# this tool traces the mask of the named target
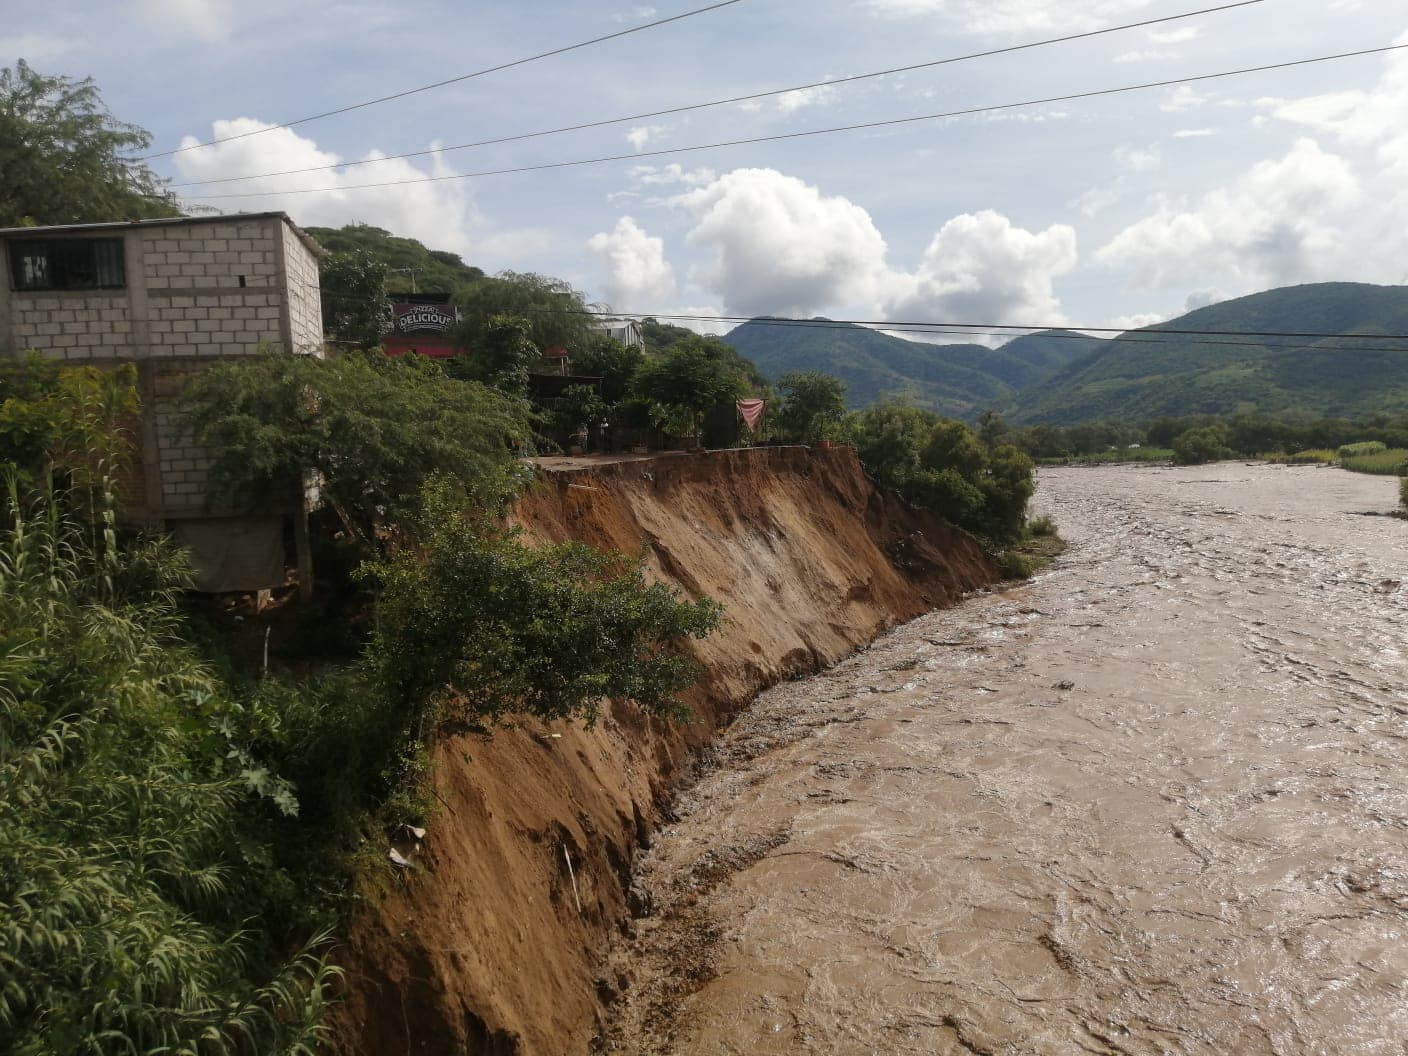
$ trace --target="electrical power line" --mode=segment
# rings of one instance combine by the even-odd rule
[[[320,188],[290,188],[281,190],[183,196],[188,201],[276,197],[295,194],[340,192],[452,181],[481,177],[558,169],[664,156],[911,124],[1048,104],[1094,98],[1280,70],[1408,49],[1408,44],[1391,45],[1200,75],[1196,75],[1118,87],[952,111],[864,122],[855,124],[655,150],[473,172]]]
[[[1111,27],[898,67],[858,74],[625,116],[586,122],[549,129],[480,140],[454,145],[334,164],[169,184],[170,188],[205,186],[272,177],[351,168],[391,161],[412,159],[481,147],[670,116],[793,93],[825,88],[1054,45],[1172,22],[1259,4],[1266,0],[1238,0],[1233,3]]]
[[[132,160],[147,161],[205,147],[246,138],[283,128],[287,128],[395,100],[553,57],[683,20],[742,2],[742,0],[722,0],[709,5],[580,42],[380,97],[283,122],[279,124],[230,136],[141,156]]]
[[[883,320],[842,320],[652,312],[611,312],[594,310],[519,306],[502,310],[546,314],[582,315],[602,319],[677,320],[700,322],[751,323],[756,325],[846,330],[862,327],[882,332],[920,334],[929,336],[1016,337],[1040,334],[1045,337],[1069,340],[1088,338],[1095,332],[1117,335],[1103,340],[1130,343],[1167,345],[1187,343],[1210,346],[1346,352],[1408,352],[1408,346],[1396,347],[1363,345],[1326,347],[1317,345],[1287,344],[1257,340],[1264,337],[1371,342],[1397,340],[1408,341],[1408,334],[1366,334],[1317,332],[1202,330],[1151,327],[1134,330],[1104,327],[1088,327],[1069,324],[1049,325],[941,322],[914,322]],[[1252,340],[1207,340],[1222,337],[1247,338]],[[1194,339],[1189,341],[1167,340],[1163,337]],[[1157,339],[1131,335],[1160,335]]]
[[[1082,340],[1101,333],[1117,336],[1100,340],[1141,341],[1129,335],[1154,335],[1178,337],[1287,338],[1322,340],[1408,341],[1408,334],[1370,334],[1346,332],[1194,329],[1150,326],[1135,328],[1102,327],[1065,323],[1025,324],[859,319],[800,318],[779,316],[694,314],[653,311],[617,311],[604,308],[569,309],[561,307],[506,305],[482,308],[486,311],[584,316],[606,320],[680,320],[692,322],[732,323],[836,329],[866,328],[884,332],[952,336],[999,337],[1012,333],[1016,337],[1038,335],[1055,339]],[[1323,351],[1367,351],[1400,352],[1408,348],[1378,347],[1349,348],[1341,345],[1327,350],[1319,346],[1281,346],[1258,341],[1196,342],[1234,347],[1281,347],[1312,348]],[[317,290],[326,299],[362,302],[362,298],[323,289],[319,283],[295,282],[306,289]],[[1141,343],[1173,344],[1177,342],[1145,340]]]

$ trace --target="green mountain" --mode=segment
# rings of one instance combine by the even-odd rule
[[[1408,288],[1346,283],[1326,283],[1276,289],[1199,309],[1157,328],[1207,331],[1333,333],[1350,335],[1331,339],[1270,337],[1247,339],[1232,336],[1198,337],[1133,331],[1100,345],[1046,381],[1019,394],[1012,412],[1018,420],[1066,424],[1108,419],[1143,420],[1158,416],[1298,409],[1326,415],[1352,416],[1379,410],[1408,411],[1408,341],[1382,340],[1382,335],[1408,333]]]
[[[997,350],[976,344],[933,344],[907,340],[864,327],[818,319],[815,326],[785,325],[760,318],[744,323],[723,338],[774,380],[790,371],[821,371],[839,376],[847,385],[848,404],[857,409],[889,396],[907,396],[922,406],[949,416],[971,418],[986,409],[1004,409],[1014,401],[1018,393],[1104,342],[1078,335],[1067,341],[1056,331],[1020,338]]]

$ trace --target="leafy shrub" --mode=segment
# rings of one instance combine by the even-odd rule
[[[1174,460],[1178,465],[1196,465],[1232,457],[1232,452],[1228,445],[1227,431],[1222,425],[1187,429],[1173,440]]]
[[[998,557],[996,563],[1000,572],[1005,579],[1017,580],[1030,578],[1035,572],[1037,564],[1031,557],[1010,549],[1001,553]]]
[[[1400,481],[1399,492],[1400,504],[1408,510],[1408,477],[1406,477]]]
[[[714,339],[694,337],[681,340],[659,355],[644,362],[636,374],[633,384],[634,394],[658,405],[672,418],[672,426],[697,438],[701,415],[719,403],[730,403],[744,395],[748,386],[746,378],[736,364],[730,347]]]
[[[1048,537],[1057,535],[1057,527],[1055,521],[1049,516],[1044,515],[1028,521],[1027,528],[1030,535],[1034,537]]]
[[[389,699],[404,703],[409,722],[427,709],[441,718],[473,725],[514,711],[547,719],[581,717],[593,722],[603,698],[628,698],[652,713],[675,714],[677,693],[695,682],[698,669],[681,647],[684,639],[706,637],[717,624],[721,610],[713,601],[684,602],[662,584],[647,585],[641,566],[573,543],[533,548],[465,501],[460,491],[442,483],[428,492],[415,548],[407,548],[365,570],[378,587],[378,621],[367,654],[367,672]]]
[[[65,367],[32,353],[19,360],[0,360],[0,463],[9,467],[20,495],[44,491],[57,473],[72,487],[90,490],[99,484],[103,475],[115,471],[130,454],[133,442],[129,431],[138,409],[135,369],[128,364],[108,372],[92,367]]]
[[[849,417],[845,433],[856,446],[862,463],[881,487],[898,492],[910,502],[939,514],[953,523],[997,542],[1017,539],[1024,530],[1026,506],[1034,490],[1032,461],[1011,444],[987,449],[967,426],[897,400],[877,404]]]
[[[1380,441],[1365,441],[1341,445],[1337,451],[1337,456],[1341,461],[1352,457],[1377,453],[1386,450],[1388,445]]]

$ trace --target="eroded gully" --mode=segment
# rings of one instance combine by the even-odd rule
[[[634,895],[640,914],[606,984],[623,990],[599,1049],[634,1054],[883,1054],[1008,1053],[1388,1054],[1408,1052],[1408,699],[1406,690],[1408,523],[1358,513],[1393,508],[1397,481],[1321,469],[1223,464],[1215,467],[1045,470],[1035,506],[1057,517],[1071,550],[1034,583],[919,618],[828,673],[768,691],[721,739],[716,767],[685,795],[640,868]]]

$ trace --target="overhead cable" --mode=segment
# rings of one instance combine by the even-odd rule
[[[464,173],[318,188],[290,188],[278,190],[182,196],[187,201],[278,197],[297,194],[327,193],[455,181],[473,178],[559,169],[683,154],[723,148],[799,139],[969,116],[1007,110],[1122,94],[1305,66],[1408,49],[1405,43],[1320,56],[1284,62],[1097,90],[1065,94],[1037,99],[816,129],[692,145]]]
[[[697,16],[739,3],[744,0],[723,0],[706,6],[594,38],[387,95],[230,136],[144,155],[132,160],[147,161],[205,147],[242,139],[283,128],[288,128],[403,98],[571,52]]]
[[[625,116],[590,121],[543,130],[485,139],[454,145],[333,164],[168,184],[172,188],[213,185],[272,177],[351,168],[391,161],[404,160],[609,126],[652,119],[795,93],[822,89],[973,60],[1028,50],[1141,28],[1259,4],[1266,0],[1240,0],[1234,3],[1074,34],[865,73],[840,77]]]

